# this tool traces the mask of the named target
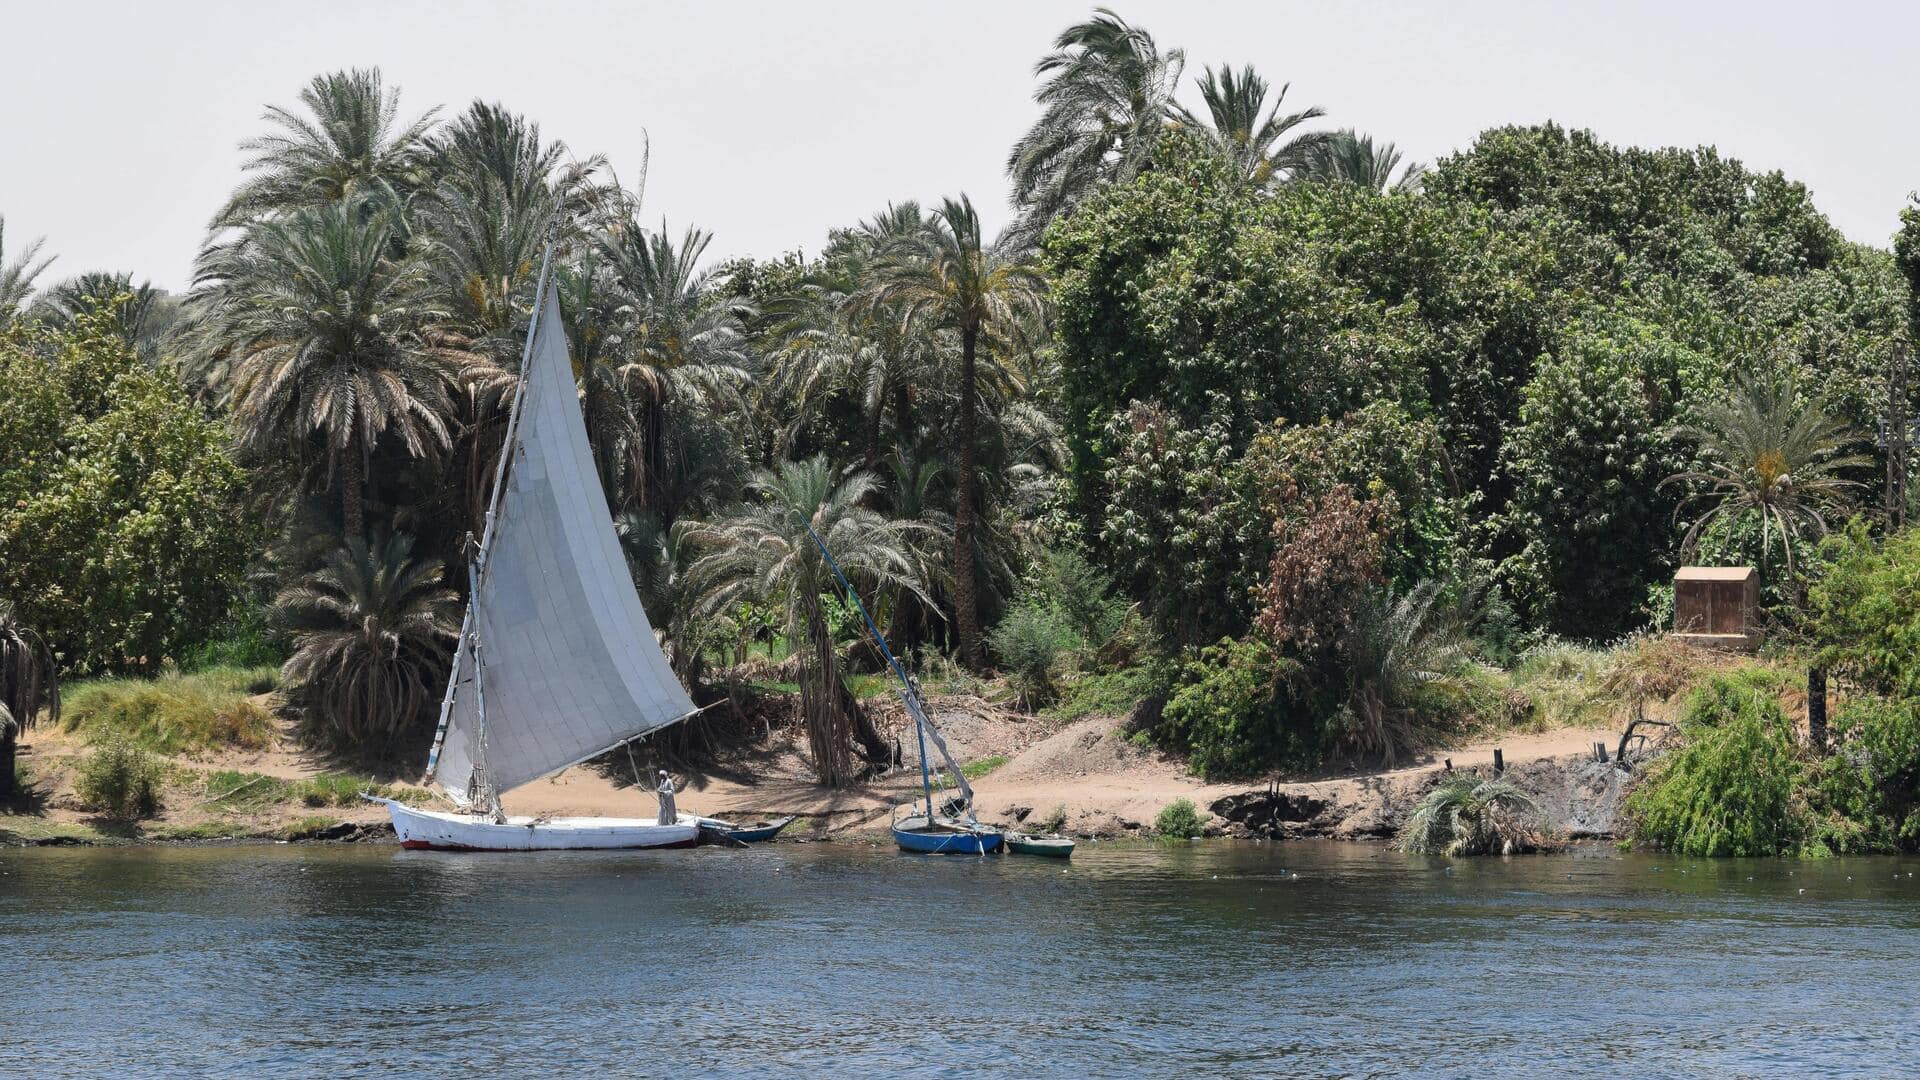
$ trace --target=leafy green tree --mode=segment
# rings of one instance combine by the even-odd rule
[[[959,445],[953,528],[952,590],[957,640],[962,658],[977,668],[983,661],[976,572],[976,521],[980,506],[979,351],[986,336],[1015,333],[1038,317],[1046,305],[1045,282],[1035,266],[1018,258],[1006,244],[983,245],[979,217],[964,194],[958,200],[947,199],[934,215],[935,225],[891,245],[884,260],[875,267],[864,295],[868,304],[896,307],[904,324],[955,332],[961,341],[956,438]]]
[[[1114,419],[1108,435],[1113,455],[1100,480],[1106,497],[1096,551],[1125,594],[1138,600],[1159,644],[1168,647],[1195,646],[1245,633],[1251,613],[1250,592],[1266,562],[1269,524],[1260,514],[1259,493],[1237,464],[1227,424],[1218,420],[1193,427],[1183,426],[1158,407],[1139,405]]]
[[[1270,644],[1256,637],[1243,641],[1223,640],[1184,663],[1152,735],[1158,742],[1187,754],[1189,767],[1208,780],[1250,776],[1272,768],[1312,768],[1324,756],[1324,712],[1296,694],[1299,664],[1278,655]]]
[[[324,735],[350,746],[365,746],[377,738],[385,745],[422,729],[441,696],[459,627],[457,596],[442,584],[442,568],[437,560],[413,557],[413,539],[403,533],[381,538],[354,537],[327,556],[319,568],[278,596],[273,615],[293,635],[294,651],[281,671],[290,691]]]
[[[17,331],[0,346],[0,459],[0,595],[12,598],[20,621],[38,630],[69,671],[150,670],[197,642],[226,614],[246,558],[257,542],[257,529],[240,508],[248,477],[229,456],[226,432],[187,400],[179,385],[135,358],[110,311],[87,311],[66,330]]]
[[[688,590],[696,610],[709,618],[734,610],[742,604],[771,605],[784,611],[788,638],[806,643],[801,666],[802,705],[816,777],[824,784],[841,787],[855,779],[851,746],[857,740],[869,761],[883,760],[888,749],[842,681],[841,661],[828,621],[827,599],[838,594],[838,587],[808,528],[819,535],[844,573],[864,592],[887,588],[906,589],[926,599],[912,552],[919,524],[887,519],[862,505],[874,491],[873,478],[859,471],[841,478],[823,457],[785,463],[756,475],[748,488],[754,499],[723,519],[683,524],[684,541],[700,551],[688,569]]]
[[[1128,23],[1109,9],[1097,8],[1094,17],[1064,29],[1054,42],[1054,50],[1037,62],[1034,75],[1046,79],[1034,94],[1043,114],[1013,147],[1006,164],[1020,218],[1009,237],[1016,243],[1034,243],[1050,222],[1069,211],[1101,184],[1127,181],[1150,165],[1157,141],[1176,111],[1175,93],[1186,61],[1183,49],[1161,51],[1148,31]]]
[[[1544,362],[1524,391],[1520,414],[1505,447],[1505,470],[1513,481],[1513,497],[1500,523],[1513,550],[1501,570],[1519,607],[1537,624],[1570,637],[1605,641],[1631,626],[1650,585],[1666,576],[1671,540],[1670,520],[1675,499],[1658,488],[1678,462],[1660,431],[1668,413],[1655,411],[1656,397],[1646,393],[1666,352],[1658,339],[1620,338],[1597,331],[1572,337],[1563,357]]]
[[[1271,85],[1248,64],[1236,72],[1231,66],[1210,67],[1198,81],[1207,115],[1207,122],[1177,103],[1172,110],[1179,122],[1200,132],[1213,150],[1228,162],[1233,173],[1254,187],[1265,187],[1286,179],[1310,164],[1325,136],[1320,133],[1294,133],[1298,127],[1325,114],[1318,106],[1284,114],[1280,113],[1289,85],[1282,84],[1270,107],[1266,104]]]
[[[1355,498],[1380,505],[1385,574],[1399,588],[1409,588],[1422,579],[1441,578],[1455,571],[1465,538],[1466,501],[1454,491],[1459,482],[1438,424],[1430,418],[1414,417],[1395,401],[1376,401],[1343,416],[1308,425],[1277,423],[1254,438],[1243,464],[1263,492],[1263,509],[1273,520],[1297,519],[1301,501],[1325,498],[1336,486],[1345,485]]]
[[[286,454],[318,474],[319,490],[338,490],[345,537],[364,536],[366,463],[383,439],[393,439],[408,458],[434,457],[450,450],[451,387],[459,377],[458,355],[430,344],[420,332],[436,316],[424,289],[425,267],[411,258],[394,256],[394,225],[386,214],[343,204],[261,223],[251,231],[246,245],[218,254],[201,268],[207,334],[238,361],[231,391],[234,425],[242,447],[259,455]]]
[[[348,203],[390,213],[398,211],[425,180],[427,139],[436,109],[408,122],[399,117],[399,89],[385,87],[378,69],[357,69],[317,75],[298,95],[306,113],[271,105],[263,117],[276,130],[241,143],[241,149],[251,155],[242,168],[249,174],[212,221],[214,229],[236,228],[266,217]]]

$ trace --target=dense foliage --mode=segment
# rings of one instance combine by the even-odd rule
[[[192,404],[176,382],[141,362],[116,330],[109,312],[79,315],[69,330],[15,330],[0,346],[0,494],[0,595],[11,598],[19,621],[39,631],[67,671],[150,670],[206,637],[228,611],[248,559],[262,538],[243,505],[249,479],[230,454],[224,430]]]
[[[1217,487],[1225,489],[1258,434],[1278,418],[1313,426],[1386,401],[1436,427],[1427,461],[1443,470],[1446,494],[1473,507],[1486,526],[1460,535],[1460,554],[1494,565],[1523,614],[1560,634],[1605,639],[1641,621],[1640,600],[1672,567],[1681,535],[1673,516],[1687,485],[1661,485],[1691,464],[1694,447],[1678,426],[1702,420],[1758,356],[1780,365],[1855,431],[1866,430],[1882,391],[1878,371],[1905,304],[1888,257],[1840,240],[1795,185],[1701,152],[1623,150],[1552,126],[1489,132],[1473,149],[1437,164],[1419,196],[1304,183],[1265,193],[1235,185],[1214,157],[1180,139],[1161,140],[1157,170],[1103,192],[1048,233],[1047,255],[1056,294],[1065,432],[1072,450],[1077,514],[1093,534],[1133,527],[1137,501],[1159,501],[1169,519],[1207,521],[1224,503],[1209,487],[1176,483],[1176,470],[1126,467],[1144,430],[1161,446],[1203,446]],[[1224,579],[1251,584],[1246,531],[1213,530],[1221,539],[1177,560],[1188,590],[1221,591]],[[1111,560],[1117,576],[1139,575],[1124,544]],[[1399,444],[1382,432],[1379,453]]]
[[[1898,776],[1899,718],[1913,686],[1911,534],[1878,540],[1881,457],[1866,438],[1891,401],[1885,362],[1920,308],[1920,213],[1909,210],[1893,253],[1846,241],[1794,180],[1699,149],[1624,148],[1553,124],[1497,128],[1427,168],[1363,132],[1319,128],[1322,112],[1250,67],[1209,66],[1187,84],[1185,53],[1104,10],[1064,30],[1035,68],[1037,117],[1006,161],[1017,221],[993,238],[965,194],[928,206],[898,201],[826,234],[818,251],[708,265],[709,232],[654,220],[603,157],[575,152],[502,104],[411,113],[377,70],[320,74],[244,144],[246,180],[216,208],[190,294],[170,298],[124,272],[88,274],[42,289],[38,242],[0,252],[0,592],[75,672],[151,672],[167,658],[284,660],[288,699],[317,737],[407,750],[425,741],[517,389],[519,349],[544,264],[560,296],[597,472],[629,566],[676,672],[707,700],[781,640],[819,778],[844,783],[889,749],[847,687],[878,660],[806,532],[825,534],[896,653],[1004,675],[1017,708],[1145,693],[1136,725],[1210,776],[1399,756],[1484,718],[1558,714],[1559,701],[1499,685],[1488,664],[1550,669],[1566,640],[1608,642],[1670,612],[1670,573],[1683,559],[1758,563],[1779,630],[1807,631],[1836,673],[1885,700],[1847,719],[1841,745],[1874,746],[1870,776]],[[1720,784],[1738,754],[1797,753],[1772,719],[1739,704],[1724,723],[1696,723],[1668,782],[1759,805],[1773,792]],[[1785,839],[1702,825],[1648,793],[1662,843],[1747,851]],[[1864,773],[1831,767],[1822,796],[1845,820],[1900,814],[1845,786]],[[1811,555],[1831,526],[1863,512],[1857,531]]]

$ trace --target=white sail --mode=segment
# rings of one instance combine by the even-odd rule
[[[448,708],[429,771],[450,796],[463,804],[543,777],[689,715],[695,708],[661,652],[622,555],[585,434],[555,288],[546,288],[528,354],[516,444],[477,584]],[[478,648],[480,685],[475,686],[472,642]]]

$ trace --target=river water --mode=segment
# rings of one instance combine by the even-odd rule
[[[1069,865],[1029,857],[914,857],[859,844],[782,844],[745,851],[460,855],[349,845],[0,850],[0,1075],[42,1078],[121,1076],[1317,1076],[1915,1076],[1920,1064],[1920,859],[1695,862],[1593,849],[1557,856],[1453,862],[1407,857],[1375,845],[1086,843]]]

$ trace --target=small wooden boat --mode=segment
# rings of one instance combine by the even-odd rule
[[[1038,837],[1025,834],[1013,833],[1006,836],[1005,843],[1010,851],[1022,854],[1061,858],[1070,857],[1075,847],[1075,841],[1062,837]]]
[[[748,825],[743,825],[718,819],[700,818],[698,823],[703,839],[711,839],[723,842],[744,843],[766,842],[773,839],[788,825],[797,819],[795,814],[768,821],[764,820]]]
[[[961,854],[982,855],[1000,850],[1005,838],[1000,831],[991,827],[957,819],[935,817],[930,825],[924,814],[916,814],[894,820],[891,832],[902,851],[933,854]]]

